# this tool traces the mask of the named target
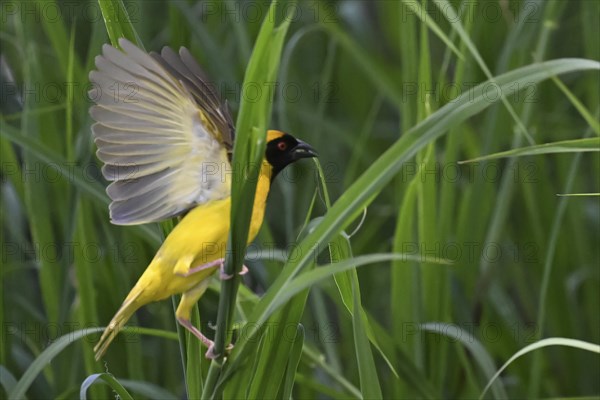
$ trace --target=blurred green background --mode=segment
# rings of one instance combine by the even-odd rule
[[[268,15],[269,1],[125,1],[122,24],[129,20],[147,51],[167,46],[190,48],[236,116],[241,102],[272,101],[271,127],[292,133],[317,148],[327,190],[323,190],[316,165],[308,161],[294,165],[277,179],[270,195],[266,223],[246,259],[251,271],[239,295],[235,320],[241,336],[259,297],[269,290],[287,258],[299,258],[303,226],[316,227],[327,212],[327,196],[342,209],[360,192],[366,199],[335,228],[336,237],[319,246],[318,264],[377,253],[387,256],[357,270],[360,293],[352,272],[319,279],[306,299],[299,295],[248,346],[248,354],[230,374],[217,397],[236,398],[478,398],[494,373],[519,350],[547,338],[578,339],[533,351],[512,363],[485,394],[486,398],[550,398],[599,396],[600,289],[600,188],[599,128],[600,84],[597,64],[576,59],[600,60],[600,1],[349,1],[280,3],[276,16]],[[143,307],[129,324],[132,328],[117,339],[102,362],[94,363],[91,350],[99,334],[80,337],[72,332],[106,325],[163,240],[160,226],[120,227],[109,224],[106,196],[90,131],[88,74],[109,37],[101,9],[95,1],[1,1],[0,16],[2,286],[0,368],[3,395],[27,392],[28,398],[77,398],[87,377],[107,371],[135,398],[183,398],[200,393],[209,364],[178,342],[172,304],[169,300]],[[264,17],[280,19],[291,18],[276,82],[244,82],[244,73]],[[388,154],[404,139],[416,152],[404,151],[401,167],[383,181],[384,172],[367,169]],[[216,317],[220,286],[216,280],[199,304],[202,332],[210,332]],[[458,164],[464,160],[547,143],[551,145],[498,158]],[[465,107],[454,106],[461,120],[446,127],[433,125],[462,98]],[[491,81],[481,97],[475,86],[514,69],[520,71],[501,85]],[[564,75],[539,82],[555,65],[535,63],[563,58]],[[114,397],[111,389],[95,383],[86,394],[92,398]],[[69,346],[54,350],[52,361],[42,352],[61,338]],[[471,105],[474,115],[459,114]],[[382,187],[368,187],[370,177]],[[392,253],[411,256],[392,260]],[[120,0],[104,3],[119,8]]]

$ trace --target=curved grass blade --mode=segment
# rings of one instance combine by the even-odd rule
[[[8,395],[8,400],[15,400],[24,398],[26,392],[35,379],[39,374],[52,360],[56,356],[69,345],[78,340],[90,334],[101,332],[104,328],[90,328],[71,332],[61,337],[43,351],[28,368],[12,390]]]
[[[247,333],[241,337],[230,358],[234,360],[238,359],[241,353],[238,349],[240,343],[246,344],[249,339],[254,339],[256,332],[255,327],[259,328],[264,323],[266,319],[282,306],[299,293],[317,283],[337,274],[370,264],[392,261],[393,260],[414,261],[443,264],[450,264],[448,261],[437,258],[431,258],[407,254],[397,254],[384,253],[380,254],[373,254],[351,258],[334,264],[328,264],[304,273],[287,283],[285,290],[277,293],[270,303],[268,308],[261,318],[252,323],[252,326],[248,326]]]
[[[493,104],[484,98],[484,88],[488,81],[476,86],[471,92],[463,94],[454,102],[442,107],[405,134],[372,164],[338,200],[324,217],[319,225],[298,245],[301,256],[287,263],[282,272],[258,305],[251,317],[251,321],[264,320],[273,300],[302,268],[308,264],[319,251],[319,243],[325,243],[354,219],[355,215],[372,201],[376,195],[395,175],[406,161],[410,159],[429,142],[441,136],[448,130]],[[538,82],[557,74],[581,70],[600,69],[600,63],[591,60],[579,59],[560,59],[526,66],[499,76],[495,80],[506,93],[510,94],[524,82]],[[235,351],[231,358],[235,358]]]
[[[438,258],[432,258],[424,256],[398,253],[380,253],[354,257],[335,263],[324,265],[310,271],[301,274],[296,278],[289,282],[284,293],[280,293],[274,300],[269,310],[274,311],[285,304],[291,298],[300,292],[319,282],[336,274],[371,264],[393,261],[416,261],[420,262],[444,265],[451,265],[449,261]]]
[[[444,323],[440,322],[426,323],[421,325],[421,329],[447,336],[455,341],[459,341],[468,349],[488,380],[492,378],[494,374],[495,365],[490,355],[479,341],[472,335],[455,324]],[[507,399],[508,396],[501,382],[497,382],[492,388],[495,398],[500,399]]]
[[[596,152],[600,151],[600,137],[594,138],[587,138],[561,141],[531,146],[524,147],[496,153],[467,160],[458,162],[458,164],[463,164],[487,160],[519,156],[540,155],[546,154],[567,153]]]
[[[118,395],[120,399],[129,400],[133,400],[133,397],[129,393],[113,375],[105,372],[106,373],[99,373],[88,376],[83,382],[80,389],[80,399],[87,400],[87,391],[89,387],[99,380],[103,381],[110,386],[113,391]]]
[[[516,353],[497,371],[487,384],[479,398],[481,400],[485,395],[488,390],[493,383],[507,367],[517,359],[526,354],[535,350],[550,346],[560,346],[571,347],[591,352],[600,354],[600,345],[594,344],[579,340],[567,338],[546,338],[527,346]]]
[[[254,339],[259,327],[274,310],[274,302],[287,292],[295,275],[310,262],[319,251],[322,243],[326,243],[349,224],[363,208],[367,206],[383,188],[397,173],[405,162],[409,160],[422,148],[454,127],[493,104],[484,98],[484,88],[488,81],[479,85],[438,110],[407,132],[372,164],[337,201],[323,218],[321,222],[298,246],[301,256],[289,261],[271,287],[255,308],[248,322],[257,325],[252,329],[248,329],[247,334],[239,340],[230,358],[231,366],[241,360],[246,342]],[[494,81],[509,96],[525,83],[533,84],[555,75],[569,72],[600,69],[600,62],[583,59],[559,59],[526,66],[498,76]]]
[[[28,368],[9,394],[7,399],[23,399],[27,390],[42,370],[59,354],[69,345],[89,335],[102,332],[106,327],[97,327],[74,331],[63,335],[45,349],[34,361]],[[127,332],[160,337],[173,340],[178,340],[177,335],[173,332],[169,332],[157,329],[139,328],[131,328],[125,327],[122,332]]]

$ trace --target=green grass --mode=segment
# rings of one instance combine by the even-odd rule
[[[480,1],[270,2],[111,2],[2,2],[0,123],[2,255],[0,391],[9,398],[138,398],[581,398],[599,395],[600,291],[600,159],[599,155],[600,75],[599,2]],[[122,35],[151,51],[165,45],[189,47],[228,101],[236,119],[235,174],[262,157],[265,128],[283,129],[312,144],[320,152],[319,165],[302,161],[280,175],[271,191],[265,225],[246,256],[249,278],[212,283],[193,317],[221,348],[232,338],[236,345],[229,358],[208,362],[196,340],[178,328],[169,301],[148,305],[137,313],[100,363],[93,360],[92,349],[100,330],[110,319],[173,225],[118,227],[108,223],[108,202],[91,138],[86,78],[103,43],[113,42]],[[237,249],[246,235],[254,180],[234,180],[234,219],[229,248]],[[243,263],[242,252],[228,252],[227,270],[237,271]],[[284,19],[284,11],[297,10],[294,18]]]

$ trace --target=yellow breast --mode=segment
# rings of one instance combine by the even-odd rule
[[[215,272],[215,268],[199,272],[186,277],[178,275],[175,271],[187,270],[225,257],[227,242],[230,228],[231,202],[231,197],[221,200],[213,201],[199,206],[190,211],[173,230],[168,236],[155,256],[153,260],[137,283],[144,288],[143,296],[154,301],[165,298],[177,293],[185,292]],[[248,243],[254,240],[263,222],[267,197],[270,186],[270,166],[265,160],[263,164],[257,185],[251,222],[249,229]]]

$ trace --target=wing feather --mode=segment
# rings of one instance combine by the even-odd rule
[[[169,48],[163,49],[162,55],[149,55],[125,39],[120,39],[119,44],[123,52],[109,45],[103,46],[103,54],[95,58],[97,70],[90,72],[90,79],[94,86],[89,95],[96,104],[90,108],[90,114],[96,122],[91,129],[98,149],[97,156],[104,164],[102,171],[104,177],[112,182],[106,190],[112,201],[109,207],[112,222],[121,225],[137,224],[160,221],[177,215],[199,204],[229,196],[230,184],[227,173],[230,169],[228,154],[233,136],[233,127],[227,106],[222,103],[187,50],[182,50],[179,57]]]
[[[234,131],[234,126],[227,103],[222,103],[213,86],[209,83],[205,73],[196,62],[188,49],[181,47],[178,55],[170,47],[164,47],[160,54],[153,52],[150,55],[166,69],[184,84],[194,98],[197,103],[209,117],[215,128],[220,134],[220,138],[230,153],[233,149]]]

